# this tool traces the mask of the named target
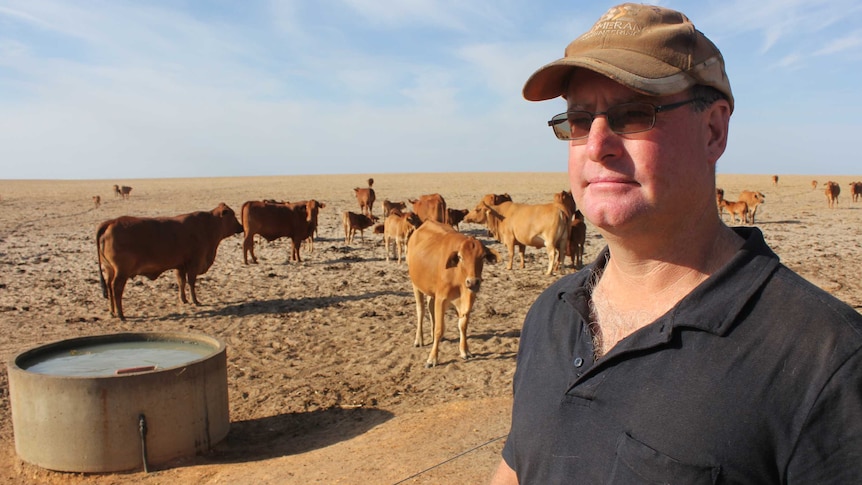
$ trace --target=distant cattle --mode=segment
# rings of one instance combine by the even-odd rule
[[[154,280],[165,271],[175,268],[180,302],[187,303],[185,288],[188,282],[192,303],[200,305],[196,295],[195,283],[198,275],[204,274],[213,264],[219,244],[223,239],[243,231],[232,208],[222,203],[210,212],[202,211],[170,217],[149,218],[125,216],[103,222],[98,228],[96,238],[101,287],[104,296],[109,299],[110,313],[125,321],[122,303],[122,297],[127,280],[140,274]]]
[[[326,206],[314,199],[295,203],[279,202],[270,200],[254,201],[248,201],[243,204],[241,211],[242,226],[244,234],[243,245],[243,258],[244,264],[248,264],[249,253],[254,264],[258,262],[254,250],[254,236],[258,234],[269,242],[282,237],[290,238],[292,242],[291,260],[301,261],[300,248],[302,242],[310,237],[315,229],[319,210]]]
[[[408,241],[413,232],[422,224],[417,215],[412,212],[403,213],[397,209],[392,209],[384,220],[383,227],[383,237],[386,256],[385,257],[386,261],[390,261],[390,255],[393,249],[395,250],[398,264],[401,264],[403,255]]]
[[[576,210],[570,223],[570,228],[567,247],[565,255],[570,258],[572,268],[578,269],[583,266],[583,260],[586,238],[586,224],[583,216],[580,211]]]
[[[345,237],[345,244],[352,244],[356,232],[359,231],[361,240],[364,240],[364,230],[371,226],[380,219],[376,216],[369,216],[364,214],[360,214],[348,211],[343,211],[342,220]]]
[[[825,185],[825,193],[827,200],[829,208],[833,208],[838,202],[838,198],[840,194],[840,188],[839,184],[832,181],[827,181]]]
[[[368,216],[371,216],[373,212],[373,205],[376,199],[376,196],[372,186],[374,182],[373,178],[369,178],[367,182],[368,184],[368,188],[360,188],[358,187],[353,189],[360,208],[360,212]]]
[[[858,202],[862,197],[862,182],[851,182],[850,187],[852,202]]]
[[[772,179],[773,186],[777,186],[779,181],[779,177],[778,175],[774,175],[773,174]]]
[[[424,338],[422,328],[427,298],[433,330],[433,342],[425,367],[437,366],[438,360],[438,348],[445,329],[445,312],[450,302],[455,308],[458,316],[459,342],[459,352],[462,359],[472,358],[467,341],[467,331],[470,313],[481,285],[484,261],[495,262],[499,260],[499,254],[492,249],[484,247],[477,239],[457,232],[449,225],[433,221],[426,221],[413,233],[408,243],[407,256],[408,272],[413,286],[416,308],[417,328],[414,346],[424,346]]]
[[[512,270],[515,245],[519,250],[521,268],[525,268],[524,259],[525,247],[546,248],[549,259],[547,275],[553,274],[564,257],[570,228],[570,220],[564,210],[557,203],[537,204],[522,204],[507,201],[495,206],[486,205],[486,215],[489,228],[493,236],[507,247],[508,253],[507,269]]]
[[[486,209],[485,205],[495,206],[507,201],[511,202],[512,200],[511,196],[507,193],[505,194],[487,194],[477,203],[476,207],[467,214],[462,222],[464,222],[487,225]]]
[[[417,199],[408,199],[413,208],[413,212],[417,214],[421,221],[433,220],[438,222],[447,223],[448,215],[447,206],[444,198],[439,193],[422,195]]]
[[[113,189],[116,198],[118,196],[122,198],[127,199],[130,197],[130,193],[133,187],[125,186],[113,185]]]
[[[95,208],[99,208],[101,203],[101,197],[98,195],[94,195],[96,196],[92,196],[92,200],[94,204]]]
[[[812,180],[811,183],[812,189],[816,190],[818,184],[817,180]]]
[[[388,199],[384,199],[383,203],[383,214],[384,218],[390,213],[392,209],[396,209],[401,212],[406,212],[407,207],[405,202],[402,201],[396,202],[389,201]]]
[[[738,200],[746,203],[748,207],[748,222],[755,224],[755,217],[758,207],[765,202],[765,195],[760,192],[744,190],[739,194]]]
[[[448,224],[457,230],[460,224],[468,213],[469,213],[469,209],[457,209],[447,208],[447,216]]]

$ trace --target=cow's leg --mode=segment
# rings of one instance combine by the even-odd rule
[[[525,268],[525,245],[517,244],[520,260],[520,268],[523,269]]]
[[[424,346],[424,340],[422,328],[425,310],[425,296],[414,284],[414,293],[416,309],[417,327],[414,343],[414,347],[419,347]]]
[[[176,276],[178,287],[179,298],[181,304],[187,304],[188,302],[186,295],[185,289],[187,280],[185,271],[181,269],[176,269]]]
[[[112,289],[112,306],[116,311],[116,316],[121,320],[125,321],[122,304],[122,298],[125,286],[128,278],[126,275],[116,274],[114,277],[111,285]]]
[[[435,297],[437,298],[432,298],[431,308],[433,308],[432,314],[433,330],[433,339],[429,357],[426,363],[426,368],[428,368],[436,366],[438,362],[438,352],[439,344],[445,331],[445,298]]]
[[[461,298],[459,307],[457,307],[459,320],[458,319],[459,337],[459,352],[462,359],[466,360],[472,358],[473,356],[469,349],[467,338],[467,329],[469,321],[469,315],[475,299],[475,293],[471,293],[468,295]]]
[[[253,250],[254,241],[253,234],[246,234],[243,240],[243,256],[244,264],[248,264],[248,260],[247,257],[250,252],[252,259],[253,263],[257,263]]]
[[[507,243],[506,246],[507,246],[508,254],[508,260],[506,268],[508,270],[512,270],[513,266],[515,250],[514,247],[514,243]]]
[[[390,243],[393,242],[391,237],[387,235],[384,235],[384,245],[385,257],[385,261],[389,262],[390,260],[391,248]],[[399,252],[399,263],[400,261],[400,250]],[[396,241],[396,245],[397,247],[397,243]]]
[[[191,272],[187,273],[187,280],[188,280],[191,299],[195,306],[200,306],[201,304],[197,298],[196,293],[196,280],[197,274]]]

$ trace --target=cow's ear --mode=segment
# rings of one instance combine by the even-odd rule
[[[494,249],[485,246],[485,258],[488,262],[493,263],[498,263],[501,259],[500,253]]]
[[[457,252],[452,252],[449,256],[446,261],[446,268],[452,268],[457,266],[460,261],[460,257],[458,252],[456,251]]]

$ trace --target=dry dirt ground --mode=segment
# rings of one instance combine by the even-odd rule
[[[541,203],[568,186],[565,173],[477,173],[473,174],[367,175],[65,181],[0,181],[0,483],[143,484],[170,483],[352,483],[396,484],[485,483],[496,465],[508,428],[511,385],[522,319],[534,298],[558,276],[545,276],[545,250],[527,249],[527,268],[507,271],[502,264],[486,264],[483,285],[472,315],[469,338],[475,359],[462,361],[457,354],[457,331],[449,325],[437,368],[425,369],[428,347],[412,347],[415,328],[414,303],[406,266],[385,261],[380,237],[366,231],[363,239],[346,246],[339,218],[344,210],[358,211],[353,191],[373,176],[379,215],[383,199],[402,201],[428,193],[442,193],[451,208],[472,208],[484,193],[508,193],[518,202]],[[15,452],[6,366],[21,351],[66,338],[128,331],[203,332],[227,343],[231,428],[228,437],[206,454],[143,470],[103,474],[53,472],[22,461]],[[197,281],[201,307],[178,305],[174,276],[168,272],[153,282],[140,276],[128,284],[124,299],[127,322],[111,318],[99,287],[94,233],[99,222],[122,215],[161,216],[211,209],[223,201],[238,211],[244,201],[266,198],[288,200],[314,198],[326,203],[313,253],[303,248],[303,262],[288,262],[290,243],[284,240],[258,243],[259,265],[242,264],[241,234],[222,241],[213,267]],[[718,184],[732,201],[742,189],[761,190],[767,197],[756,222],[787,265],[858,309],[862,308],[862,283],[858,278],[862,256],[862,202],[851,203],[848,183],[861,177],[783,176],[775,187],[769,175],[718,175]],[[811,179],[840,181],[843,193],[836,208],[829,210],[822,188],[812,189]],[[589,226],[585,260],[591,260],[604,244],[593,228]],[[505,252],[479,225],[463,224],[460,229]],[[112,184],[133,186],[129,201],[113,197]],[[90,197],[99,194],[102,206],[95,209]]]

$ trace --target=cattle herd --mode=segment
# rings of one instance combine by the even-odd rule
[[[471,356],[466,336],[470,313],[481,287],[483,264],[501,262],[505,257],[459,229],[461,223],[483,225],[487,233],[506,248],[506,269],[512,271],[516,249],[519,255],[519,268],[525,268],[525,247],[545,248],[548,258],[545,274],[552,275],[560,271],[568,256],[571,268],[582,267],[587,225],[568,190],[553,194],[545,204],[516,203],[508,194],[487,194],[480,199],[473,209],[452,209],[439,192],[401,201],[383,200],[381,217],[374,215],[375,193],[369,178],[366,186],[353,188],[359,211],[343,211],[341,217],[346,245],[353,244],[358,231],[361,241],[367,228],[382,236],[386,262],[393,258],[398,265],[406,264],[416,303],[416,346],[424,346],[423,321],[427,312],[433,328],[431,346],[426,366],[431,367],[438,363],[438,346],[444,332],[446,310],[450,305],[455,309],[460,340],[460,356],[466,360]],[[186,285],[193,304],[200,305],[194,282],[213,265],[220,241],[242,232],[243,264],[256,264],[255,234],[268,241],[285,238],[292,242],[290,260],[301,261],[301,247],[311,252],[318,227],[318,214],[327,204],[313,199],[294,202],[270,200],[252,200],[242,204],[239,215],[223,202],[210,211],[199,211],[171,217],[139,217],[125,216],[105,221],[97,227],[96,240],[101,286],[112,316],[125,320],[122,299],[127,280],[141,274],[153,280],[166,271],[175,270],[180,303],[187,304]],[[727,211],[733,224],[754,224],[758,208],[765,203],[765,194],[744,189],[735,200],[726,200],[724,190],[717,188],[716,203],[720,215]],[[830,208],[837,204],[840,187],[832,181],[823,184]],[[850,187],[853,202],[858,201],[862,192],[862,182],[851,182]],[[128,199],[132,187],[114,185],[115,196]],[[101,199],[94,195],[94,204],[98,209]]]

